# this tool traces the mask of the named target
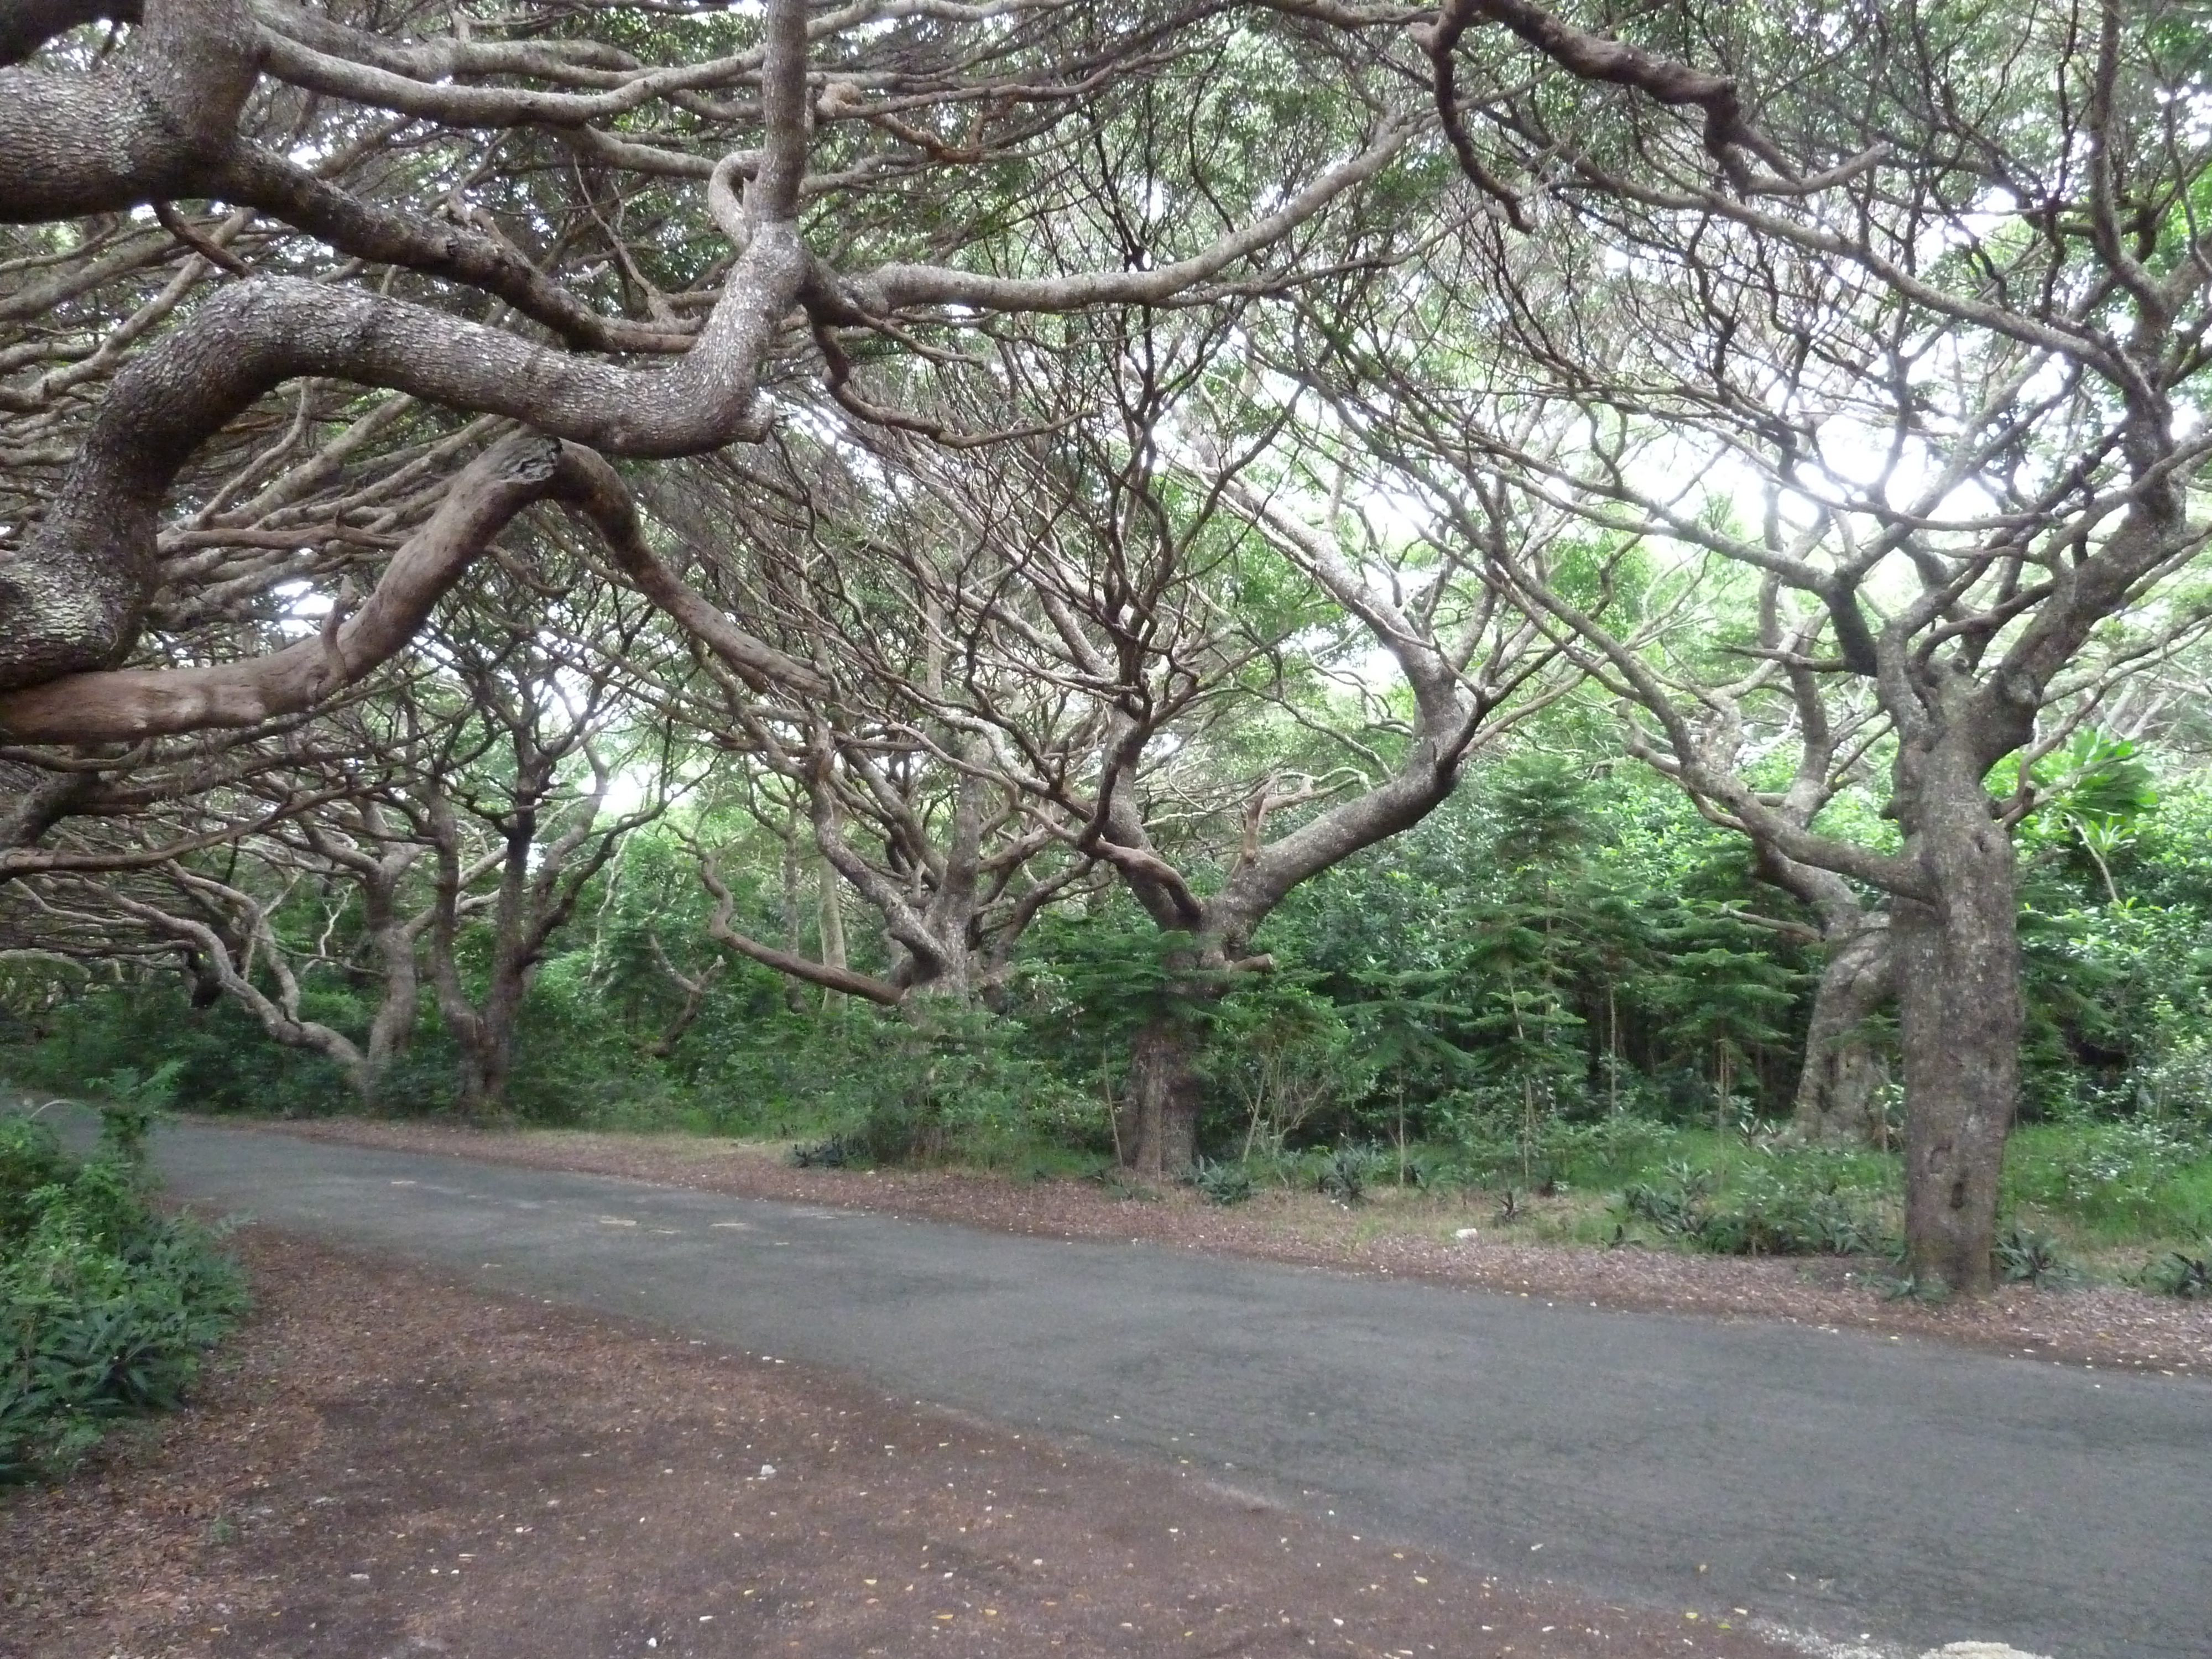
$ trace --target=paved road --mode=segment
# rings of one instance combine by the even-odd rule
[[[1615,1596],[1709,1610],[1738,1605],[1796,1628],[1920,1648],[1957,1639],[1999,1640],[2060,1659],[2209,1659],[2212,1643],[2212,1385],[2087,1372],[1856,1334],[1609,1312],[1143,1248],[1011,1238],[955,1227],[200,1127],[164,1130],[158,1154],[175,1192],[275,1223],[465,1271],[484,1281],[647,1318],[738,1347],[842,1367],[902,1394],[1137,1452],[1190,1459],[1192,1468],[1376,1533],[1454,1550],[1484,1570],[1553,1577]]]

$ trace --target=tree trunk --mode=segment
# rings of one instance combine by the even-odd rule
[[[464,1111],[473,1116],[492,1116],[504,1110],[512,1075],[517,1026],[528,986],[528,969],[512,963],[504,950],[496,954],[484,1000],[464,1045],[461,1103]]]
[[[1162,1014],[1140,1027],[1133,1040],[1127,1100],[1117,1109],[1120,1146],[1125,1166],[1148,1180],[1164,1181],[1178,1176],[1195,1159],[1197,1119],[1203,1093],[1197,1072],[1195,1034],[1186,1022]]]
[[[463,1118],[480,1121],[495,1116],[505,1089],[505,1081],[489,1050],[472,1042],[463,1045],[458,1068],[458,1111]]]
[[[787,824],[784,836],[781,862],[782,910],[785,951],[794,958],[804,955],[803,872],[796,830]],[[786,1010],[795,1014],[805,1012],[808,1006],[805,988],[801,981],[787,976],[783,980],[782,994]]]
[[[384,1077],[393,1060],[406,1052],[419,1018],[419,978],[416,957],[416,933],[398,913],[394,890],[402,863],[387,881],[373,879],[364,883],[366,927],[383,975],[383,987],[368,1036],[362,1093],[363,1104],[374,1106]]]
[[[457,1104],[461,1115],[472,1121],[495,1118],[503,1110],[512,1073],[512,1032],[502,1035],[489,1029],[487,1022],[469,1033],[461,1043],[458,1070],[459,1096]]]
[[[1929,874],[1936,896],[1931,903],[1899,896],[1893,902],[1892,936],[1897,964],[1905,1103],[1906,1249],[1910,1274],[1922,1287],[1972,1296],[1990,1291],[2002,1158],[2017,1103],[2022,1022],[2014,859],[2008,832],[1994,819],[1977,773],[1955,764],[1918,781],[1906,849]],[[1928,757],[1931,774],[1948,756]]]
[[[418,984],[413,964],[411,942],[392,957],[384,990],[370,1028],[368,1053],[370,1099],[392,1061],[406,1053],[419,1017]]]
[[[817,860],[821,960],[825,967],[842,970],[848,966],[838,875],[825,858]],[[824,1013],[842,1008],[842,1000],[837,992],[824,990],[822,1000]]]
[[[1887,1060],[1866,1031],[1866,1024],[1894,994],[1896,975],[1887,914],[1866,917],[1856,928],[1830,941],[1830,951],[1815,993],[1794,1109],[1794,1125],[1802,1139],[1817,1144],[1879,1146],[1886,1143],[1887,1127],[1882,1094],[1889,1079]]]

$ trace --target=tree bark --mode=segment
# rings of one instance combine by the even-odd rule
[[[459,952],[465,892],[471,873],[465,871],[459,825],[450,804],[435,786],[426,792],[425,812],[437,860],[437,895],[430,939],[434,986],[441,1021],[459,1051],[456,1078],[459,1110],[466,1117],[480,1119],[501,1106],[511,1066],[512,1017],[502,1030],[491,1028],[492,1009],[501,1001],[501,981],[520,976],[510,970],[519,953],[520,911],[527,861],[535,830],[534,815],[517,813],[529,822],[508,827],[499,866],[501,879],[492,921],[494,937],[487,991],[482,1006],[472,1000],[462,976]]]
[[[848,969],[847,944],[843,927],[842,897],[837,874],[826,858],[817,858],[817,876],[821,958],[823,967],[840,973]],[[824,989],[823,1008],[825,1014],[840,1007],[836,991]]]
[[[191,916],[173,914],[118,891],[107,894],[109,902],[187,947],[190,970],[204,983],[210,980],[244,1009],[275,1042],[321,1054],[342,1071],[356,1097],[367,1100],[372,1089],[366,1056],[345,1034],[301,1014],[301,988],[269,922],[268,912],[245,893],[205,878],[198,878],[199,892],[234,908],[235,935]],[[254,982],[252,963],[257,957],[277,988],[273,998]],[[194,880],[179,870],[180,884],[189,891]]]
[[[1194,1162],[1202,1090],[1196,1066],[1196,1036],[1187,1022],[1164,1013],[1142,1024],[1133,1039],[1128,1097],[1117,1109],[1121,1146],[1126,1167],[1146,1179],[1162,1182],[1177,1176]]]
[[[1933,878],[1934,897],[1927,902],[1899,895],[1893,899],[1892,932],[1897,964],[1906,1111],[1905,1160],[1907,1260],[1913,1280],[1932,1290],[1975,1297],[1992,1288],[1992,1253],[2004,1146],[2016,1111],[2022,1022],[2014,852],[2008,830],[1993,816],[1976,769],[1944,745],[1920,764],[1906,846]]]
[[[534,953],[527,959],[504,937],[495,947],[490,984],[465,1046],[461,1073],[462,1109],[471,1115],[495,1114],[504,1109],[513,1073],[516,1030],[535,961]]]
[[[787,826],[783,839],[781,863],[782,906],[785,955],[794,960],[802,958],[804,945],[802,872],[796,817]],[[803,981],[787,975],[781,987],[786,1010],[795,1014],[805,1012],[807,1005]]]
[[[1794,1127],[1803,1139],[1814,1144],[1881,1146],[1887,1141],[1886,1109],[1881,1096],[1889,1079],[1887,1061],[1866,1030],[1866,1023],[1888,1002],[1895,990],[1894,961],[1887,914],[1863,918],[1856,927],[1830,941],[1829,954],[1815,992],[1794,1110]]]
[[[567,886],[558,902],[549,902],[574,843],[574,830],[545,846],[538,846],[539,814],[534,807],[519,807],[507,817],[500,886],[492,912],[492,942],[483,1000],[454,1030],[461,1047],[460,1106],[466,1115],[488,1115],[503,1111],[514,1067],[514,1049],[521,1010],[547,939],[565,921],[580,887],[580,880]],[[536,767],[523,768],[526,798],[537,798],[550,787],[550,767],[541,753]]]
[[[416,1025],[419,1013],[419,975],[416,960],[417,928],[399,913],[396,898],[397,884],[419,850],[410,848],[382,861],[375,872],[363,878],[364,926],[383,972],[384,988],[370,1025],[365,1056],[364,1103],[371,1105],[392,1061],[405,1052]]]

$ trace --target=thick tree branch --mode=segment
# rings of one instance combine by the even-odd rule
[[[521,434],[496,446],[460,474],[433,520],[397,551],[367,601],[341,622],[334,612],[324,635],[260,658],[204,667],[106,670],[76,674],[0,696],[0,736],[16,742],[84,743],[131,740],[166,733],[250,726],[310,708],[404,650],[444,594],[518,513],[538,501],[561,500],[587,516],[605,538],[617,565],[657,605],[758,689],[779,684],[803,690],[825,686],[815,672],[744,633],[675,576],[647,544],[629,495],[607,462],[581,447]]]
[[[151,200],[189,196],[234,142],[237,118],[258,79],[261,39],[245,0],[147,0],[143,20],[116,58],[87,75],[22,67],[0,69],[0,222],[26,223],[121,210]],[[9,21],[27,32],[42,26],[27,14],[10,11]]]
[[[744,957],[785,975],[888,1006],[896,1006],[905,999],[905,988],[854,970],[814,962],[795,953],[770,947],[735,931],[731,923],[736,901],[711,857],[700,860],[701,879],[716,902],[708,922],[708,934],[718,942]]]

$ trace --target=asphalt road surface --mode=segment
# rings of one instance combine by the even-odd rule
[[[1958,1639],[1998,1641],[2061,1659],[2212,1659],[2212,1385],[2062,1368],[1864,1334],[1596,1310],[1141,1247],[1022,1239],[933,1224],[195,1126],[162,1130],[157,1155],[175,1193],[204,1205],[461,1271],[484,1283],[632,1316],[739,1349],[842,1368],[900,1395],[1188,1466],[1192,1474],[1334,1517],[1355,1529],[1453,1551],[1480,1569],[1708,1613],[1740,1606],[1795,1629],[1917,1650]]]

